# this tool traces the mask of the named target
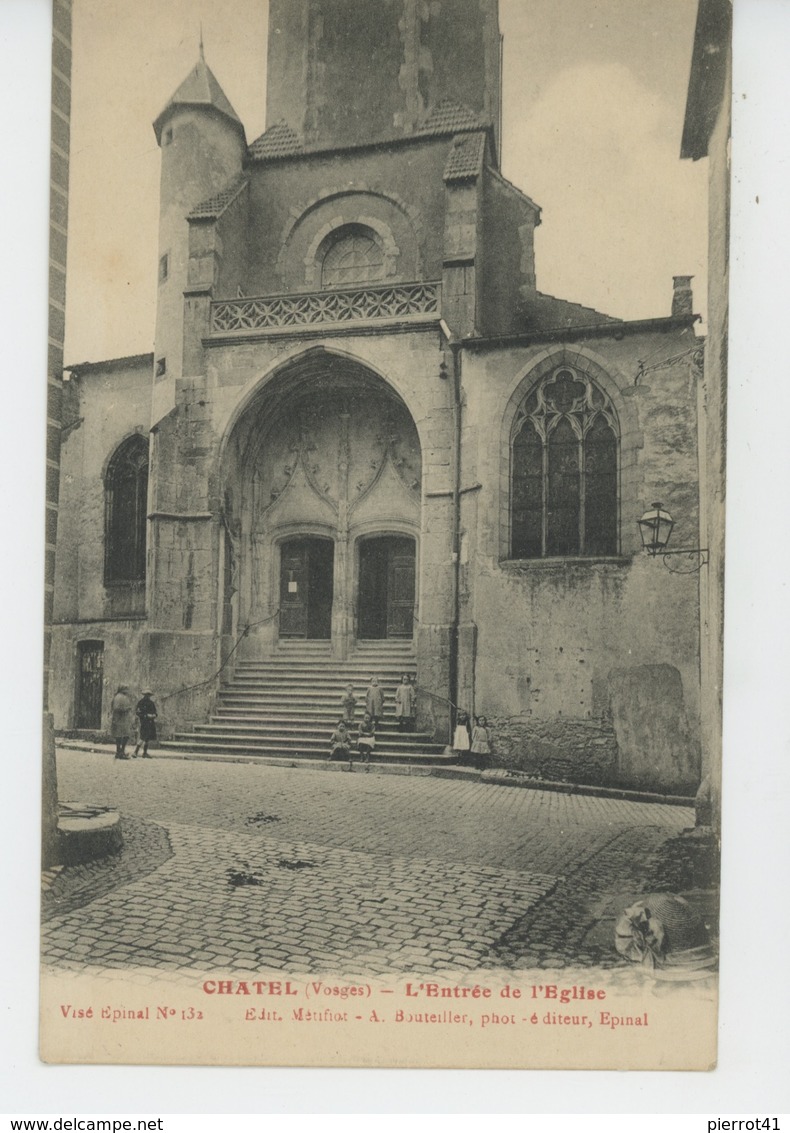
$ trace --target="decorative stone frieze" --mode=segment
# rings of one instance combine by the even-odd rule
[[[234,333],[299,326],[307,326],[386,319],[400,319],[440,314],[440,284],[433,282],[380,287],[371,287],[293,295],[282,295],[259,298],[215,301],[211,308],[211,334]]]

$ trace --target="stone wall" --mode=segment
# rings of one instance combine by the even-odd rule
[[[613,784],[618,782],[618,745],[611,724],[604,719],[592,719],[564,717],[542,720],[522,716],[506,717],[487,717],[491,732],[493,752],[490,765],[524,772],[546,780],[595,784]]]
[[[377,0],[375,6],[354,0],[308,0],[270,0],[267,82],[267,126],[285,120],[308,144],[328,146],[350,144],[411,133],[431,108],[447,98],[485,114],[498,125],[500,88],[499,35],[496,0],[435,0],[431,4],[416,0]]]
[[[480,488],[462,499],[462,607],[464,619],[477,627],[472,687],[467,680],[462,707],[487,716],[502,734],[501,757],[508,765],[539,766],[560,778],[693,792],[700,779],[699,624],[699,573],[673,574],[667,566],[684,566],[683,560],[650,559],[642,550],[637,521],[653,500],[661,500],[676,519],[673,546],[698,546],[698,482],[696,428],[697,377],[690,358],[684,357],[636,381],[640,359],[668,360],[695,346],[693,335],[680,327],[661,333],[599,337],[585,343],[464,352],[464,486]],[[512,560],[509,555],[509,440],[507,407],[545,365],[593,366],[593,377],[613,401],[620,428],[619,516],[620,552],[610,557]],[[492,444],[492,422],[502,430],[499,445]]]
[[[249,274],[243,288],[248,296],[320,289],[315,270],[321,242],[331,230],[349,223],[363,223],[379,232],[385,256],[385,277],[407,281],[442,278],[442,221],[444,206],[444,186],[442,174],[452,140],[445,138],[419,140],[401,148],[349,151],[340,167],[335,155],[309,155],[251,167],[249,218],[245,235],[249,246]]]

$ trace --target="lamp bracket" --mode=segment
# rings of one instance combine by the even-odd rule
[[[671,573],[688,574],[700,571],[702,567],[709,564],[709,548],[680,548],[669,551],[659,551],[653,552],[653,557],[659,557],[663,560],[664,564]],[[686,560],[686,565],[672,566],[667,560],[678,555]]]

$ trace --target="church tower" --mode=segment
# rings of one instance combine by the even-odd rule
[[[327,0],[270,0],[267,96],[267,128],[284,120],[309,147],[322,149],[407,136],[417,132],[431,113],[444,102],[473,111],[493,127],[498,151],[500,130],[501,46],[497,0]]]

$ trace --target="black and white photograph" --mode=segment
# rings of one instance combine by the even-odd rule
[[[711,1070],[717,1059],[730,177],[732,0],[53,0],[43,831],[41,1056],[45,1062],[291,1066]]]

